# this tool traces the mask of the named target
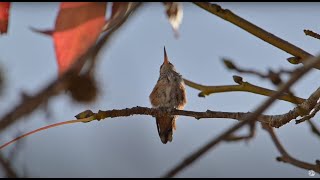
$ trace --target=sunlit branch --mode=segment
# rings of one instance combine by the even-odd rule
[[[310,56],[313,56],[311,54],[296,46],[270,33],[263,29],[244,19],[235,14],[231,11],[230,10],[221,8],[221,6],[207,2],[192,2],[195,4],[205,10],[239,27],[253,35],[274,46],[294,56],[299,58],[299,64],[300,62],[304,64],[305,64],[307,60]],[[320,65],[318,65],[314,67],[320,70]]]
[[[201,85],[186,79],[184,79],[185,84],[200,91],[199,96],[205,97],[203,96],[208,95],[215,93],[233,92],[237,91],[248,92],[266,96],[270,96],[276,91],[265,88],[254,85],[248,82],[242,81],[242,77],[241,80],[237,81],[238,85],[234,85],[214,86],[209,86]],[[279,97],[279,100],[282,100],[296,104],[299,104],[305,101],[305,99],[298,97],[290,95],[287,93],[282,93],[284,94]],[[240,76],[235,76],[238,77]]]

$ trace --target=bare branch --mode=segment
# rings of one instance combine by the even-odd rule
[[[306,169],[309,170],[313,170],[316,172],[320,173],[320,165],[316,163],[317,164],[312,164],[301,161],[294,158],[290,155],[288,153],[284,148],[276,135],[273,128],[265,124],[263,124],[263,128],[268,132],[271,137],[271,138],[281,155],[281,157],[278,157],[277,160],[280,161],[291,164],[300,168]]]
[[[274,46],[294,56],[299,58],[299,63],[303,63],[305,66],[307,59],[311,56],[312,58],[311,54],[296,46],[266,31],[261,28],[242,18],[238,16],[229,10],[228,9],[224,9],[220,6],[216,4],[212,4],[208,2],[192,2],[195,4],[205,10],[225,20],[230,22],[235,25],[239,27],[253,35]],[[314,67],[320,70],[320,65],[318,65]]]
[[[304,31],[305,35],[310,36],[317,39],[320,39],[320,35],[319,34],[314,32],[310,30],[306,30],[306,28]]]
[[[270,96],[276,91],[272,90],[254,85],[248,82],[243,81],[241,77],[241,80],[236,80],[236,83],[240,84],[238,85],[234,85],[214,86],[209,86],[201,85],[186,79],[184,79],[185,84],[191,87],[201,91],[199,94],[200,97],[204,97],[205,95],[209,95],[214,93],[231,92],[238,91],[249,92],[261,95]],[[277,99],[282,100],[296,104],[299,104],[305,101],[305,99],[297,97],[287,93],[282,93],[284,94]]]
[[[320,109],[320,103],[317,103],[314,108],[314,110],[310,114],[305,116],[300,119],[296,120],[296,124],[298,124],[307,120],[309,120],[315,116],[316,114]]]
[[[269,69],[268,73],[262,73],[258,71],[249,69],[241,68],[235,65],[231,60],[227,59],[223,59],[223,61],[225,65],[228,69],[233,70],[239,73],[251,74],[259,77],[265,79],[269,79],[273,84],[278,85],[281,83],[282,83],[281,75],[284,74],[289,74],[289,75],[293,73],[293,71],[282,69],[281,68],[278,72],[272,71],[274,70]]]
[[[203,146],[201,147],[195,152],[188,156],[165,174],[163,177],[172,177],[186,168],[197,160],[207,152],[218,144],[223,140],[236,131],[248,123],[254,122],[267,108],[271,106],[273,102],[283,94],[283,93],[288,91],[290,87],[298,81],[302,77],[311,69],[316,66],[320,66],[320,55],[307,59],[305,66],[294,72],[290,78],[286,83],[280,85],[279,90],[276,92],[269,98],[264,102],[251,114],[246,117],[242,122],[238,123],[225,131],[217,137],[213,139]]]

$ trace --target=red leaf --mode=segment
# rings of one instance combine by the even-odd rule
[[[99,36],[106,21],[105,22],[106,3],[98,2],[62,2],[60,5],[60,9],[56,21],[55,28],[53,32],[54,44],[59,70],[59,74],[62,74],[64,72],[81,56],[95,43]]]
[[[5,33],[7,33],[8,25],[9,14],[10,2],[0,2],[0,34]]]
[[[169,19],[169,21],[174,31],[175,35],[175,37],[178,37],[178,29],[182,21],[183,15],[182,4],[179,2],[164,2],[164,4],[166,8],[166,13]]]

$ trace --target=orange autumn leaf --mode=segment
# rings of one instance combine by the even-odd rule
[[[8,26],[9,12],[10,6],[10,2],[0,2],[0,34],[5,33],[7,33]]]
[[[62,74],[64,72],[80,57],[95,43],[99,36],[106,21],[105,22],[106,3],[98,2],[62,2],[56,19],[55,28],[52,35],[54,40],[54,44],[58,65],[59,70],[59,74]]]

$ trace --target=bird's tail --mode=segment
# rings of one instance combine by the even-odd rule
[[[156,119],[157,129],[161,140],[163,144],[166,144],[168,141],[171,142],[173,138],[173,130],[176,130],[175,119],[176,121],[177,116],[174,116],[170,115],[172,116],[166,116],[156,117]]]

